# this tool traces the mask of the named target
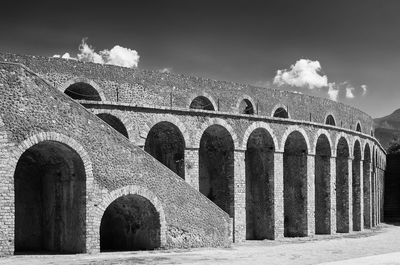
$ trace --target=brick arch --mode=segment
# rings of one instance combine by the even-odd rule
[[[363,133],[363,127],[361,122],[359,121],[361,120],[357,120],[355,124],[354,131],[355,131],[359,132],[358,133]],[[357,131],[357,126],[358,125],[360,125],[360,130],[361,128],[360,132]]]
[[[96,83],[90,79],[89,79],[85,77],[76,77],[67,81],[60,86],[59,85],[58,90],[64,93],[65,91],[69,86],[80,82],[88,84],[94,88],[98,93],[101,99],[101,101],[106,101],[106,97],[105,96],[102,88]]]
[[[340,132],[340,133],[336,135],[335,144],[334,143],[333,153],[335,158],[337,154],[337,148],[339,141],[342,137],[345,139],[347,144],[349,148],[349,157],[352,157],[352,150],[353,152],[352,144],[347,134]]]
[[[18,162],[23,153],[30,148],[35,145],[45,141],[51,141],[58,142],[67,146],[76,152],[80,157],[83,163],[85,171],[86,183],[86,218],[85,222],[86,226],[86,241],[85,243],[86,247],[86,251],[90,249],[90,243],[88,239],[90,232],[90,224],[91,220],[90,215],[91,207],[89,199],[94,189],[94,185],[93,168],[90,156],[83,147],[82,145],[72,138],[59,133],[53,132],[42,132],[29,137],[21,142],[15,148],[12,152],[9,164],[13,169],[11,173],[11,179],[13,179]]]
[[[364,143],[361,143],[362,145],[363,152],[362,157],[364,161],[365,157],[365,151],[368,145],[370,151],[369,153],[371,162],[372,164],[372,144],[368,141],[364,141]]]
[[[319,138],[321,135],[325,135],[327,137],[331,151],[331,155],[332,157],[334,153],[333,151],[332,138],[330,134],[327,130],[323,129],[319,129],[315,135],[313,140],[313,144],[312,149],[314,154],[316,154],[317,142]]]
[[[201,96],[205,97],[212,103],[214,110],[215,111],[219,111],[218,109],[218,105],[216,103],[214,99],[211,95],[206,92],[201,92],[199,93],[193,94],[188,98],[187,107],[189,109],[192,102],[195,98]]]
[[[240,113],[240,105],[242,101],[246,99],[247,100],[249,100],[253,107],[254,114],[258,114],[256,113],[257,109],[255,108],[257,108],[256,104],[253,99],[249,96],[245,94],[240,97],[239,98],[236,105],[236,109],[237,113],[241,114],[243,113]]]
[[[355,136],[351,138],[352,140],[351,144],[352,148],[351,147],[352,151],[352,157],[354,154],[354,148],[356,141],[358,141],[360,145],[361,156],[361,160],[365,159],[364,158],[364,146],[360,137],[356,136]]]
[[[338,126],[338,121],[336,117],[333,113],[334,112],[327,112],[324,118],[323,123],[323,124],[327,125],[329,124],[326,124],[326,121],[328,116],[332,116],[334,120],[335,124],[334,126]],[[330,126],[332,126],[331,124]]]
[[[114,116],[120,120],[125,127],[128,133],[128,138],[131,142],[133,138],[134,140],[134,125],[127,114],[122,114],[118,111],[117,110],[105,109],[90,109],[91,112],[97,116],[99,114],[105,113]],[[106,122],[102,120],[101,120],[101,122]]]
[[[100,251],[100,226],[103,215],[109,205],[117,199],[123,196],[130,195],[137,195],[149,200],[156,210],[159,215],[160,223],[160,247],[166,246],[167,240],[167,226],[164,209],[162,204],[155,194],[145,187],[136,185],[129,185],[122,188],[108,192],[102,196],[102,200],[99,205],[95,208],[93,216],[92,215],[93,220],[91,220],[92,224],[92,232],[97,235],[95,249]]]
[[[189,146],[190,138],[188,131],[184,123],[180,121],[180,119],[175,116],[169,115],[165,115],[161,116],[155,116],[143,126],[140,130],[141,142],[137,144],[144,147],[145,143],[145,142],[150,131],[154,126],[161,122],[168,122],[176,126],[179,130],[183,137],[185,144],[185,146]]]
[[[237,150],[240,147],[238,138],[233,128],[224,120],[220,118],[213,118],[203,123],[200,130],[197,130],[196,136],[194,138],[192,143],[192,147],[196,148],[200,148],[200,140],[206,129],[213,125],[219,125],[225,128],[230,134],[232,138],[234,144],[234,148]]]
[[[272,137],[275,148],[276,149],[280,148],[279,147],[279,144],[274,132],[267,123],[263,122],[254,122],[247,128],[244,134],[241,147],[244,150],[248,149],[247,148],[247,143],[250,136],[253,131],[259,128],[262,128],[266,130],[270,135]]]
[[[296,125],[292,125],[287,128],[281,139],[281,145],[279,150],[282,152],[284,152],[285,144],[288,137],[291,133],[296,131],[302,134],[305,140],[307,146],[307,150],[308,154],[312,154],[312,150],[313,151],[310,146],[310,141],[308,135],[304,129]]]
[[[270,117],[274,117],[274,115],[275,111],[279,108],[281,108],[285,109],[288,114],[288,119],[291,119],[291,116],[288,110],[287,106],[281,103],[279,103],[275,105],[271,112],[271,113]]]

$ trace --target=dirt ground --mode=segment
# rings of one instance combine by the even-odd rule
[[[235,244],[230,248],[213,249],[209,248],[184,250],[164,250],[131,252],[103,253],[95,255],[82,254],[76,255],[28,255],[0,258],[0,264],[25,264],[29,265],[50,264],[174,264],[277,264],[352,264],[400,264],[400,226],[392,224],[382,224],[377,228],[363,232],[330,236],[317,236],[310,238],[295,238],[272,241],[268,240],[260,241],[250,241],[240,244]]]

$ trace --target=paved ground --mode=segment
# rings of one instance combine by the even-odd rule
[[[306,239],[299,238],[291,239],[284,239],[277,241],[252,241],[241,244],[234,244],[232,248],[179,250],[135,252],[103,253],[96,255],[81,254],[77,255],[59,255],[55,256],[45,255],[17,256],[0,258],[0,264],[25,264],[29,265],[50,264],[174,264],[248,264],[321,264],[400,264],[400,226],[384,224],[373,230],[346,235],[328,236],[317,236]]]

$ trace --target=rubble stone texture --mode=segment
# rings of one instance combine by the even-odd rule
[[[182,75],[155,72],[53,58],[0,54],[0,178],[1,182],[0,219],[0,253],[4,255],[25,252],[75,253],[122,250],[229,246],[231,242],[359,231],[376,226],[383,219],[383,179],[386,163],[386,153],[372,134],[373,122],[370,116],[354,108],[325,99],[282,91]]]

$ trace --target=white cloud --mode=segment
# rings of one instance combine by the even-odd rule
[[[125,67],[129,68],[133,68],[138,66],[140,56],[138,55],[137,51],[126,48],[116,45],[110,50],[105,49],[99,52],[100,53],[95,52],[94,48],[88,44],[84,38],[79,46],[79,54],[77,54],[77,58],[71,57],[69,53],[66,53],[62,56],[57,54],[52,57],[58,58],[78,60],[84,62],[90,62],[102,64],[107,64]]]
[[[355,87],[350,86],[346,86],[346,98],[351,99],[355,98],[354,97],[354,92],[353,94],[354,88]]]
[[[368,89],[367,85],[363,84],[362,86],[361,84],[362,92],[362,96],[366,95],[367,91],[367,87]]]
[[[279,86],[287,84],[288,85],[298,87],[307,87],[310,89],[319,88],[328,86],[328,79],[326,75],[320,75],[321,67],[319,61],[312,61],[308,59],[299,59],[295,64],[290,66],[290,69],[278,70],[276,75],[274,78],[273,83],[279,85]]]
[[[337,101],[339,94],[339,89],[336,85],[335,83],[329,83],[328,86],[328,95],[331,100],[336,101]]]
[[[162,69],[160,69],[159,72],[162,73],[171,73],[172,72],[172,68],[168,67]]]

